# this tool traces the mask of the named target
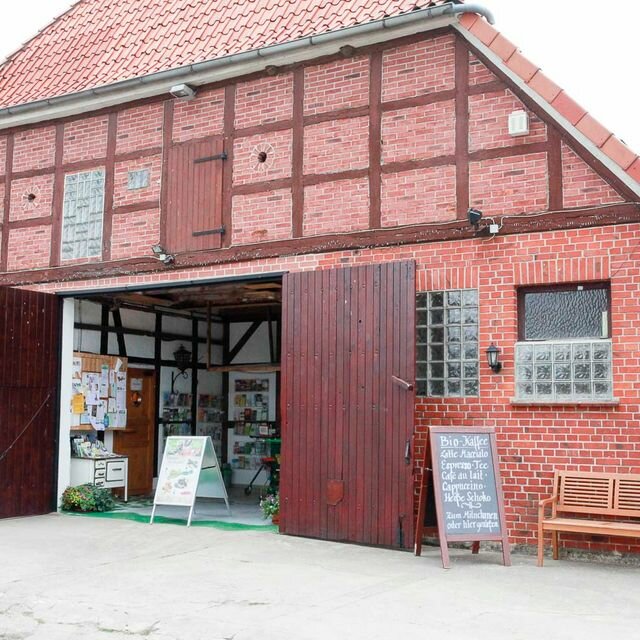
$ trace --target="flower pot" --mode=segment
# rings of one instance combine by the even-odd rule
[[[272,524],[277,525],[279,524],[279,514],[274,514],[272,517]]]

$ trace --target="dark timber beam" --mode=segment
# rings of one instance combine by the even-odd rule
[[[244,347],[250,339],[256,332],[263,322],[262,320],[257,320],[252,323],[241,337],[236,344],[230,351],[228,356],[229,358],[229,363],[231,363]]]
[[[123,332],[123,327],[120,309],[116,308],[117,309],[112,310],[112,314],[115,328],[121,330],[116,333],[118,344],[118,349],[120,357],[127,357],[127,353],[124,333]]]

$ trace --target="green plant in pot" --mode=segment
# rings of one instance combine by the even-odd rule
[[[271,518],[273,523],[277,525],[279,518],[279,509],[280,505],[279,500],[279,493],[270,493],[260,500],[260,507],[263,513],[264,518]]]
[[[62,496],[62,509],[66,511],[85,512],[102,512],[111,510],[116,505],[110,490],[91,484],[85,484],[74,487],[68,487],[64,492]]]

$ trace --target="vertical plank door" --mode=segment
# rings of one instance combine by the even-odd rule
[[[410,548],[413,544],[413,487],[411,451],[415,396],[415,265],[412,261],[287,274],[283,280],[282,420],[281,503],[280,531],[285,534],[392,547]]]
[[[173,253],[217,248],[221,247],[222,229],[222,188],[223,166],[226,157],[223,151],[223,141],[221,137],[207,140],[184,143],[171,147],[168,152],[167,175],[168,185],[165,206],[166,222],[164,231],[168,251]]]
[[[58,396],[60,306],[55,296],[23,290],[1,287],[0,292],[0,518],[42,514],[55,510],[57,443],[58,434],[56,409]]]

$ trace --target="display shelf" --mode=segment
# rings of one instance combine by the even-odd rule
[[[248,485],[261,467],[263,459],[272,455],[271,446],[266,439],[279,433],[276,421],[276,381],[275,374],[266,372],[246,373],[235,371],[229,374],[229,410],[228,447],[227,452],[233,475],[233,484],[243,486]],[[255,484],[265,484],[269,478],[269,472],[262,470],[254,480]]]

